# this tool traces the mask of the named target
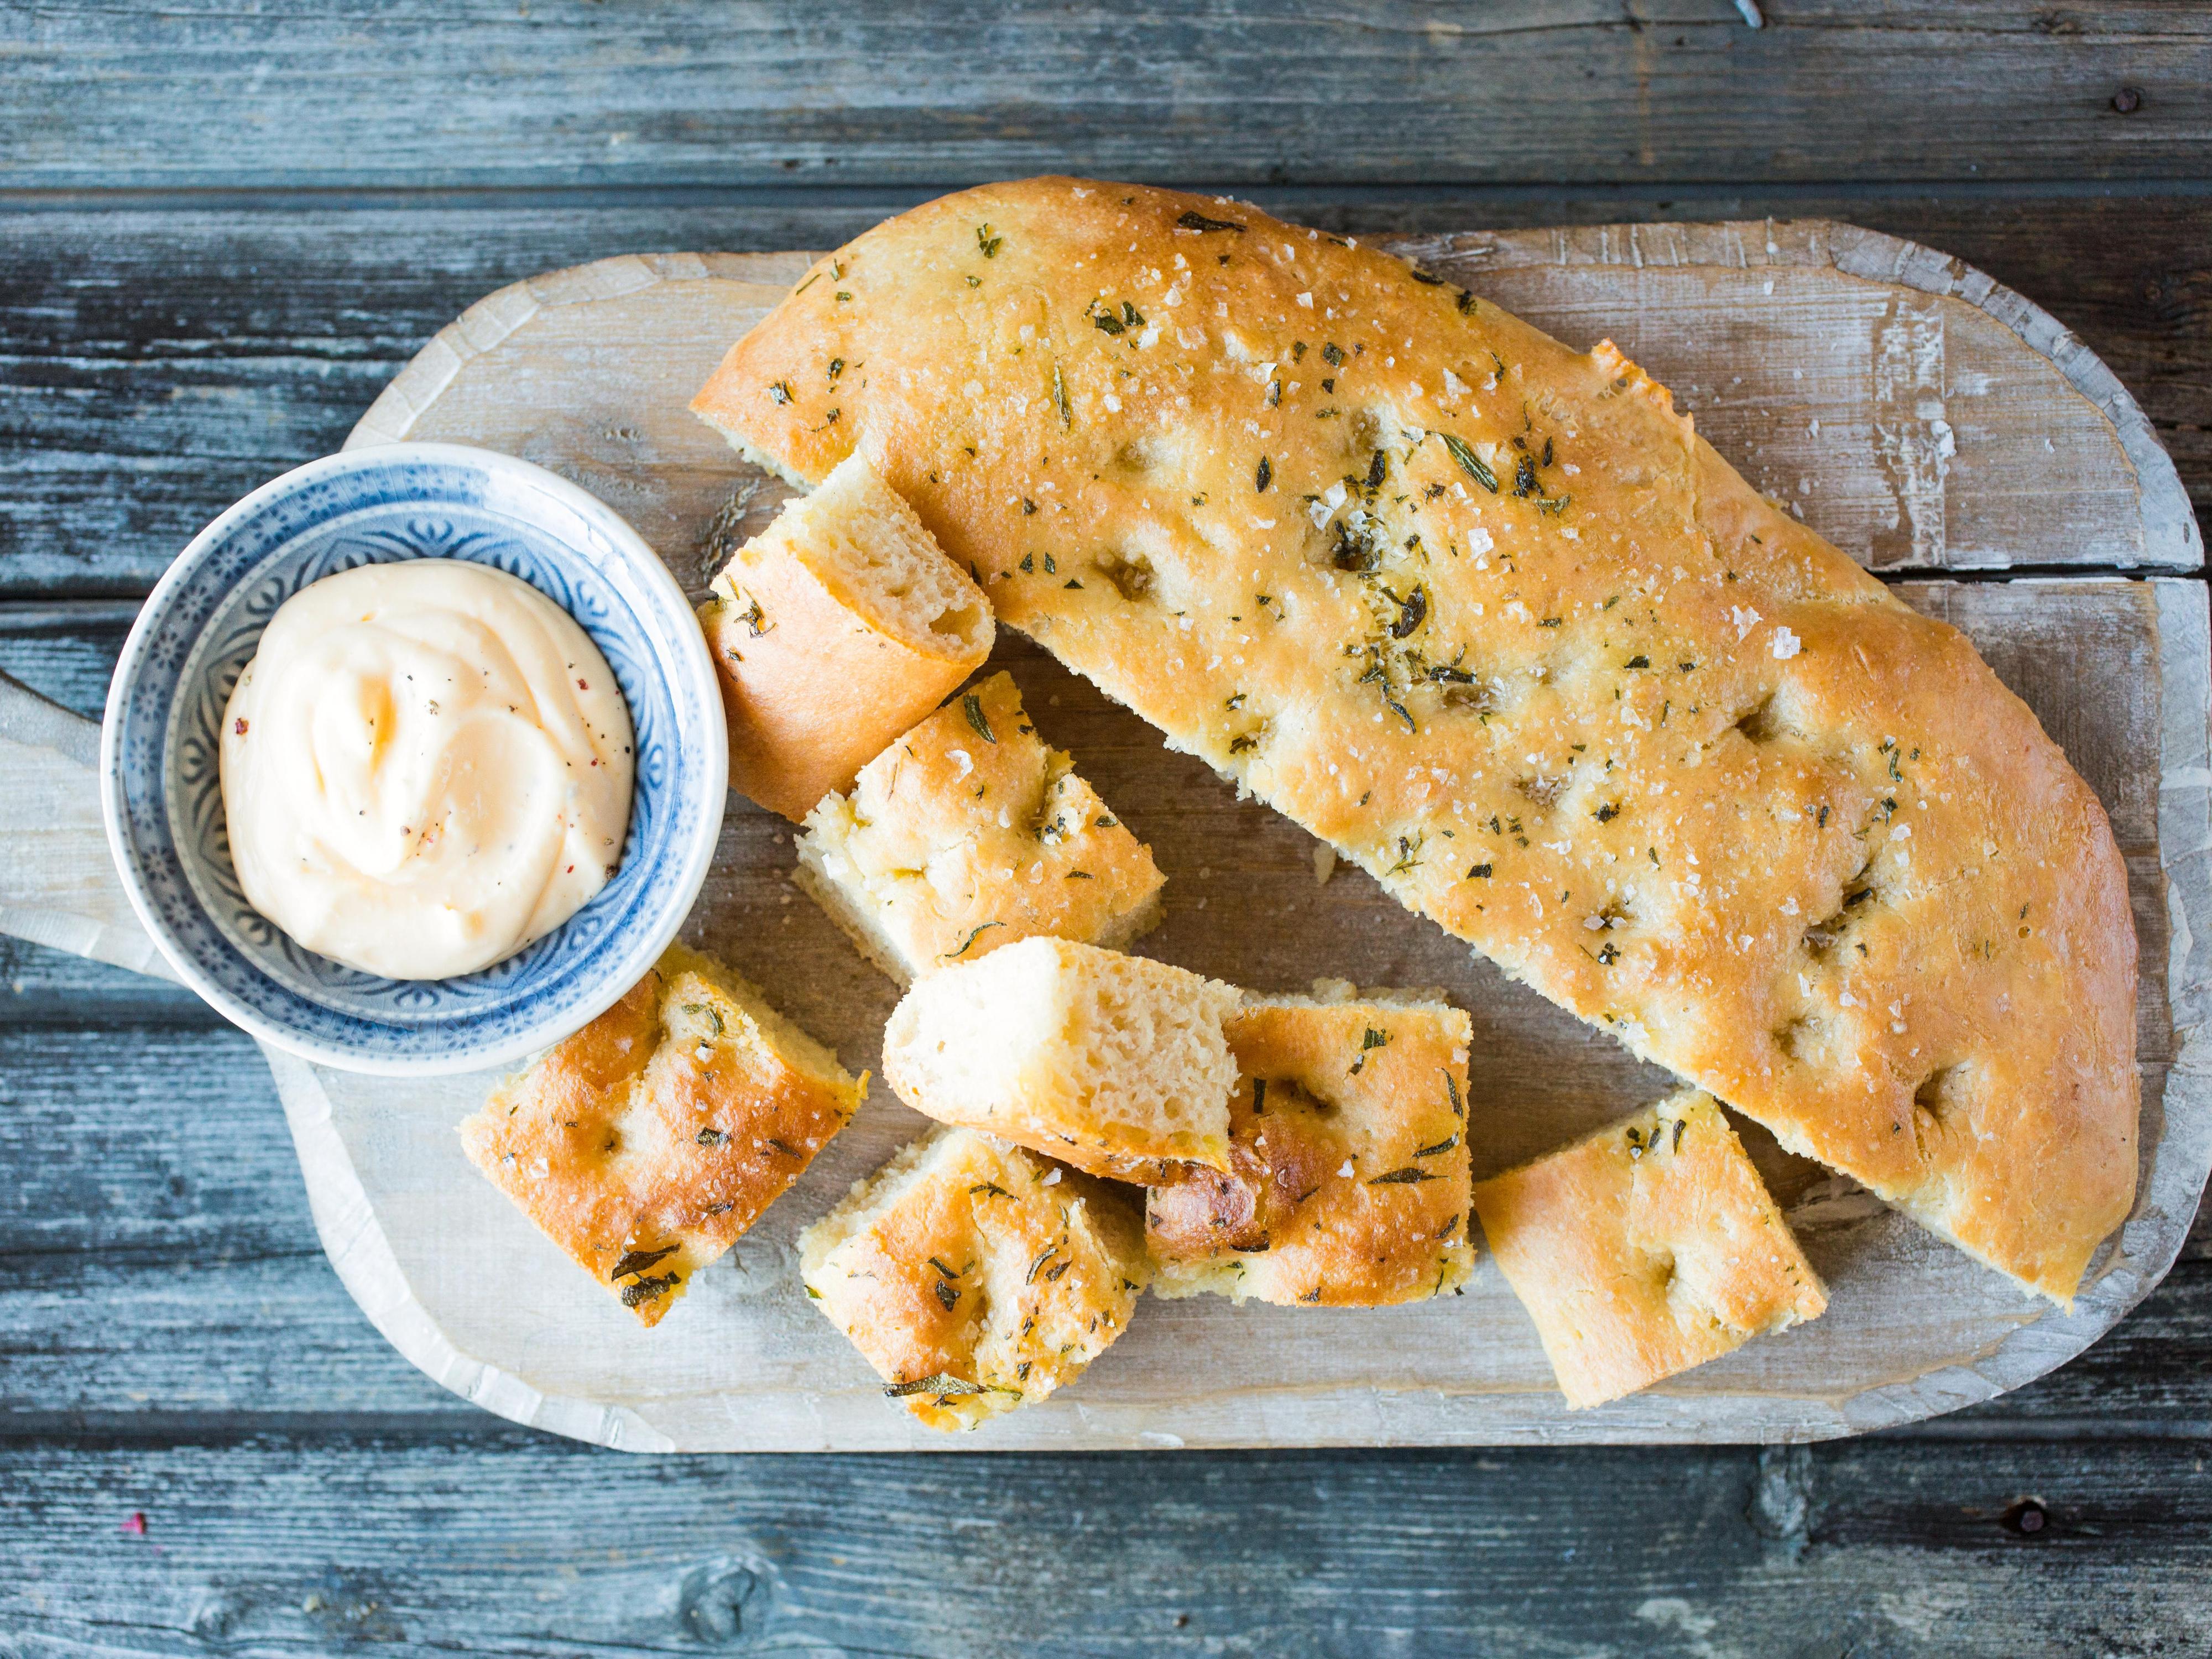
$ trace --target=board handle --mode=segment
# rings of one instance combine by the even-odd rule
[[[0,674],[0,932],[137,972],[175,981],[176,975],[136,915],[112,860],[102,817],[99,775],[100,725],[47,701],[3,674]]]

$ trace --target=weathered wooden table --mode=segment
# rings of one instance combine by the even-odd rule
[[[2106,358],[2146,407],[2203,514],[2212,501],[2212,14],[2191,0],[2113,8],[1772,3],[1756,32],[1727,0],[1239,7],[947,9],[554,3],[173,5],[147,12],[49,2],[0,9],[0,670],[91,713],[139,596],[198,524],[256,483],[337,445],[399,362],[477,295],[533,271],[633,249],[826,246],[942,186],[1052,167],[1231,188],[1308,222],[1354,230],[1823,214],[1954,252],[2045,305]],[[2149,1301],[2082,1359],[2027,1389],[1911,1431],[1796,1449],[953,1458],[623,1458],[505,1425],[447,1395],[392,1354],[348,1300],[318,1250],[269,1075],[252,1046],[175,988],[0,939],[0,1656],[301,1652],[368,1644],[476,1652],[1370,1653],[1959,1654],[2200,1652],[2212,1647],[2212,1224]]]

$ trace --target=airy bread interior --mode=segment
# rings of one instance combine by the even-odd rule
[[[1218,1163],[1226,1153],[1228,1097],[1237,1075],[1222,1029],[1239,995],[1233,988],[1169,965],[1058,939],[1036,938],[1006,947],[976,963],[943,969],[921,981],[895,1012],[885,1035],[885,1074],[908,1103],[939,1120],[981,1127],[1086,1167],[1090,1153]]]
[[[753,547],[764,554],[771,543],[797,556],[836,600],[877,629],[916,652],[933,656],[980,658],[991,647],[994,628],[992,609],[980,589],[944,555],[910,506],[878,475],[863,453],[857,451],[837,465],[811,494],[792,502]],[[726,605],[742,605],[744,550],[715,579],[714,590]]]

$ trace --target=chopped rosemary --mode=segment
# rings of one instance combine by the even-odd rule
[[[969,724],[987,742],[995,745],[998,740],[982,709],[979,693],[970,692],[963,696],[963,708]]]
[[[643,1273],[677,1251],[679,1247],[672,1245],[652,1250],[630,1249],[624,1252],[609,1273],[610,1279],[617,1279]]]
[[[1002,244],[1003,237],[991,234],[991,228],[988,222],[978,226],[975,233],[977,244],[985,258],[994,258]]]
[[[1247,227],[1239,222],[1210,218],[1192,210],[1182,213],[1176,222],[1178,228],[1196,232],[1230,232],[1242,234]]]
[[[920,1395],[933,1395],[941,1399],[976,1395],[990,1393],[1012,1395],[1019,1397],[1020,1390],[1007,1386],[985,1384],[956,1377],[942,1372],[910,1382],[887,1385],[884,1390],[885,1397],[896,1399]]]
[[[1450,433],[1439,433],[1440,436],[1454,460],[1484,489],[1492,494],[1498,493],[1498,486],[1496,477],[1487,465],[1462,440]]]
[[[958,949],[940,957],[941,960],[951,960],[964,956],[981,933],[1004,924],[994,921],[981,925],[972,931]]]

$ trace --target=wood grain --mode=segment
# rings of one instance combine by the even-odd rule
[[[143,594],[192,533],[232,501],[285,468],[333,450],[386,380],[447,320],[477,295],[544,269],[640,248],[831,246],[925,191],[885,191],[848,198],[681,199],[641,206],[603,195],[527,206],[502,198],[307,201],[277,212],[265,198],[232,205],[56,209],[0,215],[0,599]],[[1840,216],[1948,249],[2057,310],[2136,394],[2202,512],[2212,511],[2212,198],[2186,195],[1959,197],[1725,191],[1556,193],[1336,192],[1310,188],[1256,192],[1279,211],[1351,234],[1678,216],[1686,207],[1715,217]],[[1688,400],[1709,430],[1758,405],[1726,401]],[[1771,477],[1793,491],[1800,476],[1784,446]],[[1811,416],[1775,431],[1796,444]],[[1726,443],[1759,441],[1739,422]]]
[[[2135,178],[2199,174],[2212,127],[2212,19],[2188,0],[2028,11],[1993,0],[1904,9],[1874,0],[1769,0],[1757,32],[1727,0],[1511,0],[1471,9],[1441,0],[1330,10],[1291,0],[1207,0],[1157,12],[1106,3],[951,9],[900,0],[821,17],[768,4],[734,9],[701,0],[609,8],[577,0],[398,0],[337,9],[279,0],[246,12],[202,0],[128,15],[87,0],[0,12],[0,54],[11,64],[0,165],[16,188],[726,183],[966,181],[1068,168],[1158,182],[1751,179],[1891,179]],[[2112,104],[2123,86],[2139,94],[2124,116]]]
[[[2102,1444],[2089,1459],[2054,1446],[1990,1447],[1875,1440],[1800,1449],[1498,1453],[1194,1455],[1173,1460],[848,1458],[612,1460],[514,1431],[489,1445],[373,1431],[337,1447],[278,1428],[260,1434],[217,1430],[171,1444],[19,1444],[0,1452],[0,1638],[27,1658],[348,1651],[637,1656],[702,1652],[1148,1659],[1152,1656],[1647,1655],[1660,1659],[1742,1659],[2197,1653],[2212,1641],[2202,1585],[2212,1564],[2200,1445],[2150,1440]]]

